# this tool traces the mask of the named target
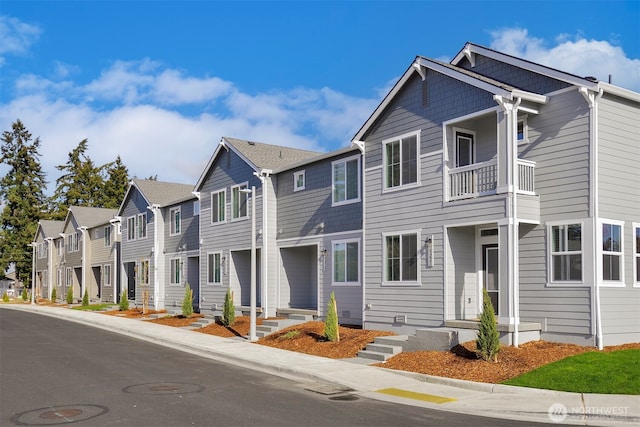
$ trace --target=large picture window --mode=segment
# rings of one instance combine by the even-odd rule
[[[386,282],[417,282],[418,276],[418,261],[417,234],[402,234],[400,235],[389,235],[385,236],[385,240],[384,255],[385,259],[384,266],[384,276]]]
[[[359,241],[341,241],[333,243],[333,276],[335,284],[359,284]]]
[[[417,183],[418,171],[418,134],[415,133],[394,139],[383,141],[384,153],[384,169],[385,189],[394,188]]]
[[[551,226],[551,278],[552,282],[581,282],[583,278],[582,273],[583,268],[582,255],[582,224],[564,224]]]
[[[225,221],[226,201],[226,191],[222,189],[221,191],[215,192],[211,194],[211,223],[220,223]]]
[[[232,196],[232,219],[244,218],[248,216],[247,211],[247,203],[248,197],[247,193],[241,191],[247,189],[247,184],[240,184],[242,185],[235,186],[231,188]]]
[[[359,157],[350,157],[352,158],[338,160],[332,163],[332,172],[333,204],[340,204],[350,202],[355,202],[360,200],[359,187],[360,187],[359,176]]]
[[[208,270],[207,279],[207,283],[214,284],[221,284],[222,270],[222,258],[221,253],[209,253],[207,260],[207,272]]]
[[[622,248],[622,226],[616,224],[604,223],[602,226],[602,252],[603,256],[602,260],[603,264],[603,280],[608,281],[621,281],[621,265],[623,257]]]
[[[178,206],[177,208],[170,209],[170,235],[177,235],[181,234],[181,210]]]

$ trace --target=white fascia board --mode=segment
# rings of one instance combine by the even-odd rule
[[[193,192],[197,192],[200,190],[206,176],[222,148],[228,149],[222,139],[219,144],[214,151],[197,182],[195,185]]]
[[[640,93],[620,87],[618,86],[603,82],[599,82],[598,87],[607,93],[625,98],[636,102],[640,102]]]
[[[224,142],[224,146],[226,147],[235,153],[239,157],[256,172],[259,173],[260,169],[251,161],[244,155],[232,144],[227,141],[223,138]],[[196,190],[198,189],[197,187]]]

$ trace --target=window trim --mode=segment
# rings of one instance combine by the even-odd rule
[[[301,170],[293,173],[293,191],[295,192],[300,191],[305,189],[306,185],[306,181],[305,170]],[[301,177],[302,179],[302,184],[300,187],[298,184],[298,178]]]
[[[357,238],[348,239],[332,240],[331,243],[332,252],[331,269],[332,270],[331,281],[331,286],[361,286],[362,266],[361,243],[361,239]],[[348,263],[347,256],[347,248],[345,245],[345,281],[336,281],[336,246],[342,244],[346,245],[350,243],[357,243],[357,281],[347,281],[347,267]]]
[[[136,240],[141,240],[147,238],[147,216],[146,212],[136,214]]]
[[[104,229],[104,247],[110,247],[112,243],[112,237],[111,226],[105,226]]]
[[[568,220],[564,221],[551,221],[546,223],[547,227],[547,266],[547,287],[580,287],[589,286],[585,280],[586,273],[585,268],[585,261],[586,257],[585,250],[585,225],[583,220]],[[582,277],[580,281],[571,280],[563,281],[553,281],[553,256],[558,254],[569,255],[573,254],[574,255],[578,254],[577,251],[571,251],[553,252],[552,249],[553,242],[552,238],[553,232],[553,227],[574,225],[579,223],[581,231],[581,248],[579,252],[581,256],[581,275]]]
[[[136,239],[136,233],[137,229],[136,224],[136,215],[132,215],[132,216],[127,217],[127,241],[135,241]]]
[[[354,155],[336,160],[331,163],[331,172],[332,184],[331,188],[332,200],[332,207],[337,206],[354,203],[359,203],[361,200],[361,164],[359,155]],[[345,164],[345,199],[337,201],[335,199],[335,166]],[[355,198],[349,199],[347,195],[350,181],[348,180],[347,167],[348,163],[353,161],[356,161],[356,168],[357,172],[356,177],[356,186],[357,194]]]
[[[402,230],[402,231],[382,233],[382,275],[381,286],[400,287],[419,287],[422,285],[421,280],[422,273],[421,268],[422,250],[421,241],[421,230]],[[397,281],[391,281],[387,280],[387,246],[386,241],[388,237],[397,236],[402,237],[409,235],[416,235],[416,281],[410,281],[401,280]],[[402,254],[400,254],[400,258],[401,262],[400,267],[402,268]],[[399,245],[402,249],[402,240]],[[400,275],[402,278],[402,269],[400,271]]]
[[[625,275],[624,240],[624,234],[625,230],[624,225],[624,221],[611,220],[607,219],[600,219],[598,222],[598,234],[597,239],[599,263],[598,274],[598,278],[601,282],[601,287],[625,287]],[[603,232],[604,234],[603,225],[612,225],[620,227],[620,251],[618,252],[609,251],[605,252],[603,246]],[[619,280],[614,280],[604,279],[604,255],[618,256],[620,276]]]
[[[65,276],[65,287],[73,286],[73,278],[72,274],[73,274],[72,270],[74,270],[70,267],[66,267]]]
[[[214,251],[212,252],[207,252],[207,264],[206,275],[207,273],[206,281],[207,285],[214,286],[222,286],[224,273],[223,268],[224,264],[223,257],[223,251]],[[215,281],[215,261],[217,255],[219,258],[219,281]],[[211,270],[213,278],[209,274],[210,272],[210,260],[214,261],[214,270]],[[211,281],[208,279],[212,279]]]
[[[632,223],[632,229],[633,251],[632,256],[633,270],[633,278],[632,282],[634,287],[640,288],[640,267],[638,264],[640,261],[640,223]]]
[[[142,286],[146,286],[150,285],[150,271],[151,273],[150,265],[150,261],[147,257],[147,259],[142,259],[136,263],[137,268],[136,275],[136,279],[135,281],[137,285]],[[144,276],[141,272],[146,264],[146,273]]]
[[[227,223],[227,198],[226,194],[227,190],[225,188],[211,192],[210,207],[211,214],[210,217],[210,223],[213,225]],[[214,201],[214,197],[217,198],[218,206],[219,208],[220,196],[222,193],[222,201],[223,199],[222,208],[222,214],[223,218],[220,220],[218,214],[218,220],[214,221],[214,211],[217,215],[219,212],[219,210],[215,210],[213,205]]]
[[[170,236],[181,235],[181,225],[182,221],[181,210],[181,206],[170,208],[169,212],[170,220],[170,228],[169,232]],[[176,223],[176,218],[173,216],[178,215],[178,220]]]
[[[111,265],[109,264],[105,264],[103,265],[102,276],[102,282],[103,286],[106,286],[111,287],[112,283],[112,278]]]
[[[231,215],[230,222],[245,220],[249,218],[249,201],[250,199],[249,194],[241,192],[240,190],[248,189],[248,181],[244,181],[246,182],[236,184],[230,187],[231,195]],[[238,217],[234,216],[234,190],[238,188],[238,196],[242,195],[245,199],[245,215],[241,216],[240,217],[241,209],[240,199],[238,205]],[[252,199],[251,203],[255,202]]]
[[[477,160],[477,138],[476,131],[457,127],[452,127],[454,143],[453,149],[454,151],[453,155],[454,165],[453,163],[454,168],[459,168],[464,167],[475,164]],[[468,136],[471,140],[470,155],[470,161],[469,165],[464,165],[460,166],[458,151],[458,135]]]
[[[200,214],[201,207],[200,200],[196,200],[194,201],[193,202],[193,216],[199,216]]]
[[[382,181],[383,179],[382,188],[382,193],[397,191],[409,188],[414,188],[421,185],[420,162],[421,164],[420,150],[421,138],[420,140],[421,130],[418,130],[406,133],[401,135],[386,139],[382,141]],[[400,184],[396,186],[387,186],[387,151],[386,147],[388,144],[403,140],[414,136],[416,137],[416,181],[402,185],[402,157],[400,160]],[[402,147],[400,147],[400,153],[402,153]]]
[[[182,272],[183,264],[181,257],[173,257],[175,258],[170,258],[169,263],[170,269],[169,267],[169,271],[170,281],[169,282],[171,286],[177,286],[181,285],[183,276],[183,270]],[[178,281],[175,281],[176,278],[174,273],[178,273]],[[177,266],[177,271],[173,269]]]
[[[516,127],[516,140],[519,145],[522,144],[522,145],[527,144],[529,143],[528,126],[528,117],[527,115],[523,115],[518,117]],[[518,133],[517,128],[520,123],[524,124],[523,125],[523,138],[521,139],[518,138]]]

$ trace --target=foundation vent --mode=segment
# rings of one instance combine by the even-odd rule
[[[406,324],[407,320],[407,315],[405,314],[397,314],[396,316],[395,314],[394,321],[395,323]]]

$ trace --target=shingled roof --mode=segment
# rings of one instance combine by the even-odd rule
[[[188,200],[196,198],[192,193],[193,189],[193,184],[184,184],[165,182],[153,180],[133,179],[132,183],[135,185],[145,198],[151,205],[158,205],[162,207],[176,204]]]
[[[71,206],[69,209],[79,226],[90,228],[101,225],[108,224],[114,217],[117,213],[116,209],[99,208],[79,206]]]
[[[262,143],[226,137],[222,137],[225,144],[231,145],[236,152],[258,170],[262,170],[266,169],[273,170],[284,167],[289,164],[296,163],[323,154],[319,152]]]
[[[58,237],[63,230],[64,225],[64,221],[52,220],[39,220],[39,226],[42,231],[44,237]]]

